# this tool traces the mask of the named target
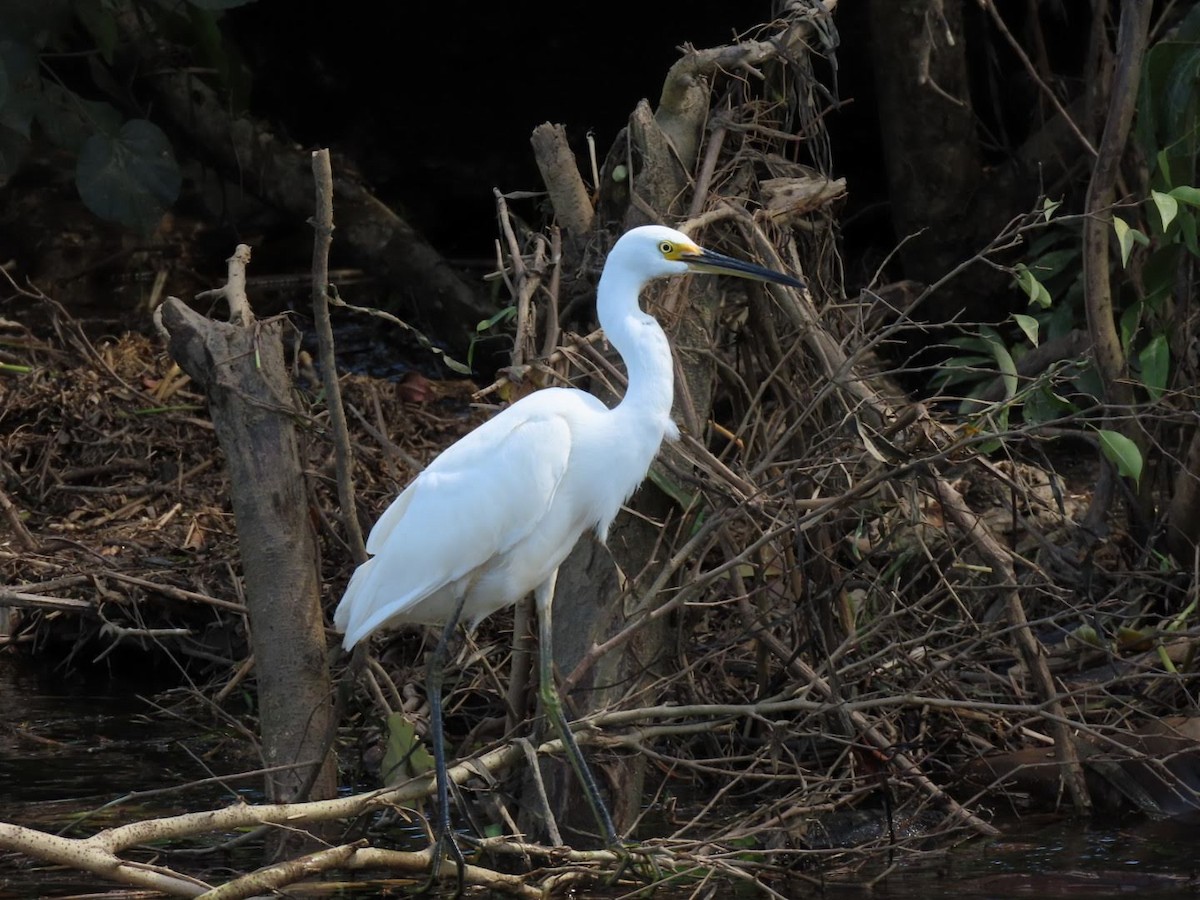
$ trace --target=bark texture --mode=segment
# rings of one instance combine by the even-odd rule
[[[267,793],[272,802],[332,798],[336,792],[336,771],[330,747],[332,705],[320,597],[316,544],[302,472],[295,417],[283,349],[284,320],[231,324],[204,318],[176,298],[168,298],[161,309],[161,323],[169,336],[169,352],[183,370],[207,392],[212,420],[229,470],[232,502],[238,533],[256,673],[265,767],[286,767],[267,774]]]

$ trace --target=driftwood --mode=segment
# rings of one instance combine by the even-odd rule
[[[284,320],[255,321],[245,294],[245,271],[251,251],[241,244],[229,262],[229,282],[219,292],[229,304],[231,322],[225,323],[203,317],[175,298],[168,298],[155,314],[174,360],[206,391],[212,418],[232,481],[231,498],[238,530],[257,679],[264,763],[274,771],[268,776],[268,796],[283,803],[307,795],[322,799],[336,793],[336,770],[330,747],[333,732],[316,548],[294,420],[296,413],[283,352]]]

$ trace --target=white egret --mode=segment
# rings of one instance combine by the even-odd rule
[[[552,602],[558,569],[584,531],[592,529],[602,542],[619,509],[643,480],[664,438],[675,439],[679,433],[670,415],[673,398],[673,364],[668,339],[656,320],[639,309],[639,292],[652,279],[691,272],[723,273],[802,288],[797,279],[704,249],[678,230],[653,225],[634,228],[622,236],[610,251],[597,288],[597,314],[608,341],[624,357],[629,383],[623,400],[611,409],[593,396],[578,389],[548,388],[524,397],[446,449],[386,509],[368,536],[367,551],[373,556],[354,572],[333,618],[348,650],[377,630],[405,622],[444,627],[426,671],[439,808],[434,873],[448,844],[462,875],[463,858],[450,830],[441,709],[442,672],[448,643],[461,617],[473,628],[485,617],[533,592],[539,621],[539,688],[544,707],[583,786],[607,844],[617,846],[618,837],[595,782],[565,720],[553,677]]]

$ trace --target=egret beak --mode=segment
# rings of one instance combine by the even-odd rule
[[[698,248],[694,251],[682,251],[678,258],[688,264],[689,270],[700,273],[717,274],[725,274],[760,281],[771,282],[797,288],[805,288],[803,281],[756,264],[734,258],[709,250]]]

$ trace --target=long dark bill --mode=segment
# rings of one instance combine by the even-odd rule
[[[701,250],[700,254],[686,253],[680,255],[692,271],[714,274],[725,274],[799,288],[805,288],[804,282],[791,276],[774,271],[763,266],[734,258],[709,250]]]

